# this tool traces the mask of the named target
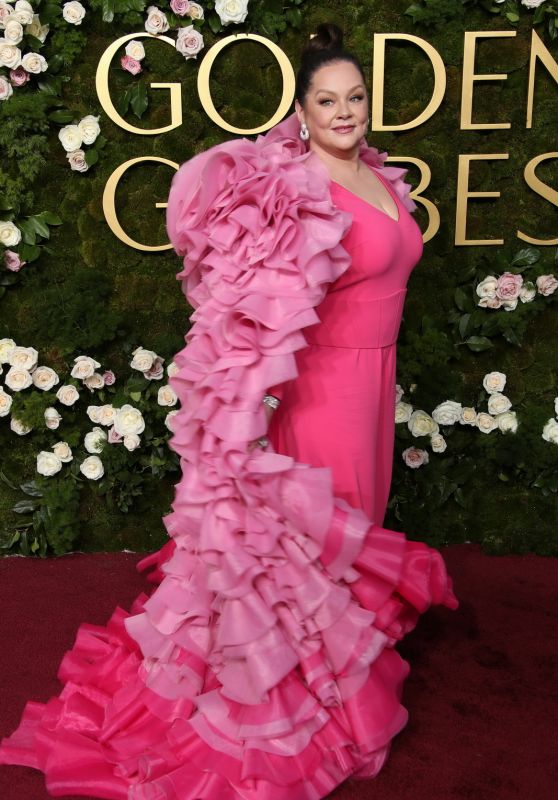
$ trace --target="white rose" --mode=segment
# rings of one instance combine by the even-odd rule
[[[460,419],[462,408],[461,404],[455,401],[447,400],[435,407],[432,413],[432,418],[438,423],[442,425],[453,425]]]
[[[158,355],[154,351],[146,349],[142,347],[138,347],[133,352],[133,358],[130,364],[131,367],[142,372],[149,370],[152,366]]]
[[[542,438],[549,442],[553,443],[558,444],[558,421],[554,418],[550,418],[545,425],[542,434]]]
[[[33,52],[28,52],[21,58],[21,65],[28,73],[39,74],[47,70],[48,64],[45,58],[41,54]]]
[[[490,275],[485,278],[477,285],[476,290],[477,295],[482,298],[487,297],[494,297],[496,294],[496,290],[498,283],[498,279],[494,276]]]
[[[67,406],[71,406],[78,400],[80,396],[78,391],[76,387],[72,384],[65,384],[59,388],[56,394],[57,399],[63,404]]]
[[[21,241],[21,231],[12,221],[4,220],[0,220],[0,244],[7,248],[15,246]]]
[[[66,441],[61,441],[52,446],[53,451],[63,463],[70,462],[73,458],[72,450]]]
[[[502,305],[501,299],[495,296],[487,296],[480,298],[477,305],[480,307],[495,309],[499,309]]]
[[[32,430],[31,426],[24,425],[21,421],[13,417],[12,417],[10,421],[10,429],[19,435],[24,435],[28,433]]]
[[[21,391],[32,385],[33,381],[31,373],[26,369],[18,367],[10,367],[6,375],[5,380],[6,386],[14,391]]]
[[[191,0],[189,4],[189,7],[186,15],[193,19],[204,19],[204,10],[202,6],[198,3]]]
[[[485,374],[483,381],[483,388],[490,394],[497,392],[502,392],[506,383],[506,374],[496,371]]]
[[[38,473],[45,476],[51,476],[59,472],[62,467],[62,461],[55,453],[48,451],[41,451],[38,455],[36,468]]]
[[[245,21],[248,11],[248,0],[216,0],[215,5],[215,11],[219,16],[223,25],[234,23],[238,24]]]
[[[108,426],[113,424],[115,418],[116,410],[111,404],[106,404],[98,407],[97,422],[102,425]]]
[[[408,422],[411,416],[413,409],[413,405],[400,401],[396,403],[395,410],[395,423],[401,423]]]
[[[439,432],[439,426],[433,419],[433,418],[424,411],[419,409],[412,412],[408,422],[408,427],[413,436],[431,435]]]
[[[100,406],[96,405],[89,405],[86,410],[86,412],[91,421],[95,423],[100,423]]]
[[[81,148],[83,141],[81,132],[79,126],[76,124],[70,124],[63,127],[58,133],[58,137],[63,147],[67,152],[71,152]]]
[[[136,434],[126,434],[123,438],[123,443],[126,448],[130,451],[134,450],[140,446],[140,437]]]
[[[0,38],[0,66],[4,66],[11,69],[15,69],[20,65],[22,60],[20,48],[7,42],[4,38]]]
[[[37,38],[42,42],[46,40],[50,27],[48,24],[43,25],[40,21],[40,18],[38,14],[33,14],[33,18],[31,22],[26,25],[25,32]]]
[[[460,424],[466,424],[471,425],[476,427],[477,423],[477,414],[476,410],[472,407],[462,407],[460,419]]]
[[[554,403],[555,413],[558,417],[558,397],[557,395],[554,399]]]
[[[177,51],[181,53],[186,59],[195,58],[199,52],[204,48],[204,41],[203,36],[200,32],[193,28],[193,24],[188,26],[179,28],[175,46]]]
[[[502,300],[502,306],[506,311],[510,311],[514,310],[517,306],[518,302],[518,297],[511,299],[506,299]]]
[[[16,344],[14,340],[10,338],[2,338],[0,341],[0,363],[10,363],[10,358],[12,353],[16,346]]]
[[[519,299],[524,303],[531,302],[535,298],[537,291],[536,287],[534,283],[530,281],[527,281],[522,284],[519,294]]]
[[[63,5],[62,13],[64,20],[71,24],[80,25],[85,15],[86,11],[83,5],[77,0],[72,0]]]
[[[89,170],[89,166],[86,161],[85,152],[81,149],[77,149],[66,153],[66,157],[71,167],[72,171],[77,171],[81,173],[85,172]]]
[[[44,415],[46,427],[53,430],[58,428],[62,417],[59,413],[55,407],[49,407],[45,410]]]
[[[13,6],[6,2],[6,0],[0,0],[0,28],[2,28],[5,21],[10,15],[14,13]]]
[[[491,414],[501,414],[508,411],[511,408],[512,404],[509,398],[503,394],[497,392],[490,395],[488,399],[488,412]]]
[[[157,34],[165,32],[169,29],[169,24],[164,12],[163,12],[155,6],[149,6],[147,9],[148,16],[145,22],[145,30],[152,34]]]
[[[81,133],[83,142],[88,145],[93,144],[100,132],[99,121],[100,117],[91,114],[82,118],[78,125],[78,127]]]
[[[84,446],[88,453],[100,453],[103,449],[103,444],[107,439],[107,434],[101,427],[94,427],[93,430],[87,433],[84,438]]]
[[[166,416],[164,422],[165,425],[169,431],[174,432],[173,424],[172,421],[179,412],[178,408],[169,412]]]
[[[426,450],[412,446],[403,450],[402,456],[406,465],[412,468],[417,468],[429,462],[429,456]]]
[[[130,40],[127,44],[125,48],[125,53],[140,62],[145,56],[145,52],[143,43],[139,40]]]
[[[477,419],[477,427],[480,431],[485,433],[489,433],[498,427],[498,422],[494,417],[489,414],[485,412],[479,412]]]
[[[13,401],[12,396],[4,391],[3,387],[0,387],[0,417],[6,416],[9,414]]]
[[[94,373],[95,369],[101,366],[100,363],[91,357],[82,355],[75,358],[74,360],[75,364],[71,371],[71,377],[77,378],[83,380],[87,377],[89,377]]]
[[[22,24],[13,16],[11,16],[5,21],[4,36],[5,41],[11,44],[16,45],[22,41],[24,32]]]
[[[38,352],[35,348],[31,347],[15,346],[11,352],[9,362],[11,366],[22,368],[31,372],[37,365],[38,357]]]
[[[166,369],[167,369],[167,373],[168,377],[172,377],[178,373],[179,372],[179,368],[175,361],[173,359],[168,365]]]
[[[13,14],[18,21],[23,25],[27,25],[31,23],[36,15],[34,14],[34,10],[31,4],[25,0],[16,0],[15,7]]]
[[[104,468],[101,459],[96,455],[90,455],[80,464],[80,470],[84,475],[86,477],[90,479],[97,480],[101,478],[104,474]]]
[[[515,411],[507,411],[505,412],[496,414],[496,420],[497,420],[499,429],[504,433],[509,431],[515,433],[517,430],[518,425]]]
[[[0,101],[4,101],[10,98],[13,94],[13,88],[11,84],[4,75],[0,75]]]
[[[101,373],[95,372],[93,375],[86,377],[83,382],[86,387],[93,391],[96,389],[100,389],[104,387],[104,379]]]
[[[124,404],[121,408],[117,409],[114,420],[114,427],[117,433],[123,436],[132,433],[139,434],[143,432],[145,428],[145,422],[140,410],[129,404]]]
[[[445,451],[447,447],[446,439],[439,433],[431,436],[430,442],[433,452],[441,453]]]
[[[58,384],[60,381],[59,377],[53,369],[47,366],[39,366],[32,372],[32,380],[34,385],[38,388],[44,391],[50,390],[53,386]]]
[[[178,400],[177,396],[175,392],[169,384],[166,384],[159,387],[158,391],[157,400],[158,404],[162,406],[175,406]]]
[[[521,4],[529,9],[538,8],[546,0],[521,0]]]

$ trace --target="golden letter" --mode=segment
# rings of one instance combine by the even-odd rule
[[[534,29],[532,31],[531,53],[529,69],[528,94],[527,103],[527,121],[526,128],[532,128],[533,103],[536,66],[536,60],[539,58],[557,83],[558,81],[558,65],[551,55]]]
[[[532,190],[549,201],[556,207],[558,207],[558,192],[545,184],[535,175],[535,168],[543,161],[552,158],[558,158],[558,152],[549,152],[538,156],[529,161],[524,170],[524,175],[526,182]],[[517,230],[517,236],[524,241],[537,245],[549,246],[558,245],[558,237],[553,239],[544,240],[533,238]]]
[[[285,53],[273,42],[259,35],[239,33],[223,38],[212,46],[203,60],[198,71],[198,92],[203,108],[210,118],[220,127],[233,133],[244,134],[254,134],[263,132],[280,122],[289,110],[294,97],[295,85],[295,75],[291,64]],[[219,114],[212,101],[209,84],[210,72],[217,55],[227,46],[232,43],[241,40],[248,40],[260,42],[270,49],[277,59],[281,70],[283,82],[283,91],[279,107],[269,121],[255,128],[249,129],[241,129],[226,122]]]
[[[469,191],[468,187],[469,181],[469,169],[471,161],[497,159],[509,159],[509,154],[465,154],[459,155],[457,190],[455,245],[489,245],[504,244],[504,239],[472,240],[466,240],[467,200],[471,197],[499,197],[501,193],[496,191],[490,192],[477,192]]]
[[[152,156],[146,156],[132,159],[120,165],[110,176],[106,184],[103,194],[102,204],[105,217],[110,228],[116,236],[125,244],[139,250],[154,252],[168,250],[172,249],[172,244],[167,244],[155,246],[149,246],[137,242],[127,235],[120,223],[117,217],[115,206],[115,196],[118,183],[123,174],[127,171],[128,168],[138,163],[147,161],[167,164],[175,169],[179,169],[179,164],[164,158]],[[157,208],[167,208],[167,203],[155,203]]]
[[[125,121],[117,111],[111,100],[108,82],[109,71],[111,62],[118,49],[127,41],[144,37],[150,38],[165,42],[175,49],[175,40],[163,35],[155,35],[145,32],[137,32],[119,38],[108,47],[100,58],[96,74],[96,91],[103,109],[113,122],[125,130],[140,135],[155,135],[169,131],[180,126],[182,122],[182,112],[181,85],[177,83],[149,83],[152,89],[165,88],[170,89],[171,109],[171,123],[167,126],[155,129],[145,129],[134,126]]]
[[[374,35],[373,71],[372,78],[372,130],[378,131],[407,130],[418,126],[431,117],[439,107],[443,99],[446,87],[446,73],[442,58],[432,45],[422,38],[409,34],[387,34],[379,33]],[[387,39],[410,41],[420,47],[429,58],[433,66],[434,74],[434,89],[430,100],[427,106],[421,114],[413,120],[398,125],[384,125],[383,120],[385,57],[385,44]]]
[[[498,73],[474,75],[475,51],[477,37],[499,37],[516,36],[516,31],[471,31],[465,33],[463,67],[461,114],[461,129],[470,130],[483,129],[510,128],[512,123],[472,123],[473,87],[474,81],[485,80],[507,80],[507,74]]]

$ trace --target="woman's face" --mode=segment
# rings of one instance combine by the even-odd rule
[[[333,155],[345,158],[353,154],[367,130],[368,118],[368,97],[360,72],[352,62],[344,60],[320,67],[315,71],[303,106],[295,99],[295,109],[300,123],[305,122],[309,131],[308,145],[312,149],[320,149]]]

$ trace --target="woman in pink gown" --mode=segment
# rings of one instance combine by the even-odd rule
[[[255,142],[241,139],[218,145],[184,163],[173,178],[167,210],[167,231],[184,268],[177,275],[194,310],[184,349],[173,357],[179,369],[169,380],[180,401],[169,445],[180,455],[182,472],[170,513],[162,518],[170,537],[168,544],[139,563],[140,570],[153,565],[154,591],[137,597],[129,613],[118,606],[105,626],[83,623],[57,671],[64,690],[46,703],[28,701],[18,729],[1,741],[0,762],[42,769],[51,796],[83,795],[111,800],[320,800],[348,777],[371,778],[383,767],[393,737],[405,726],[408,714],[401,702],[403,684],[410,668],[395,646],[433,603],[458,608],[440,553],[382,526],[391,473],[395,403],[395,346],[409,273],[421,255],[422,243],[402,169],[383,165],[383,156],[361,140],[358,158],[377,175],[392,203],[382,211],[332,180],[326,168],[301,142],[295,113]],[[268,424],[266,390],[283,399]],[[325,64],[347,59],[338,47],[323,53]],[[325,32],[319,25],[317,45]]]

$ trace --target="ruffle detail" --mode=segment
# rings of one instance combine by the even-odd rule
[[[58,672],[65,689],[45,705],[28,702],[19,728],[0,747],[0,761],[42,768],[51,795],[76,794],[130,800],[319,800],[350,775],[374,776],[383,765],[392,739],[406,724],[408,714],[399,701],[409,668],[394,647],[432,603],[459,606],[439,552],[380,526],[332,492],[331,470],[300,463],[271,449],[248,451],[248,443],[265,433],[267,420],[261,400],[268,387],[297,377],[295,352],[306,345],[303,328],[320,320],[315,310],[332,282],[350,266],[350,257],[341,244],[352,217],[332,204],[326,167],[298,140],[295,114],[254,142],[242,138],[211,148],[182,165],[172,181],[167,211],[167,230],[177,253],[185,258],[177,276],[194,311],[184,347],[174,358],[179,370],[169,380],[180,401],[169,445],[180,456],[182,472],[170,513],[162,518],[171,540],[158,552],[139,561],[138,569],[149,569],[154,591],[137,597],[129,613],[118,607],[106,626],[80,625],[74,648],[65,655]],[[401,198],[410,200],[401,168],[385,168]],[[387,156],[363,144],[361,159],[380,166]]]

